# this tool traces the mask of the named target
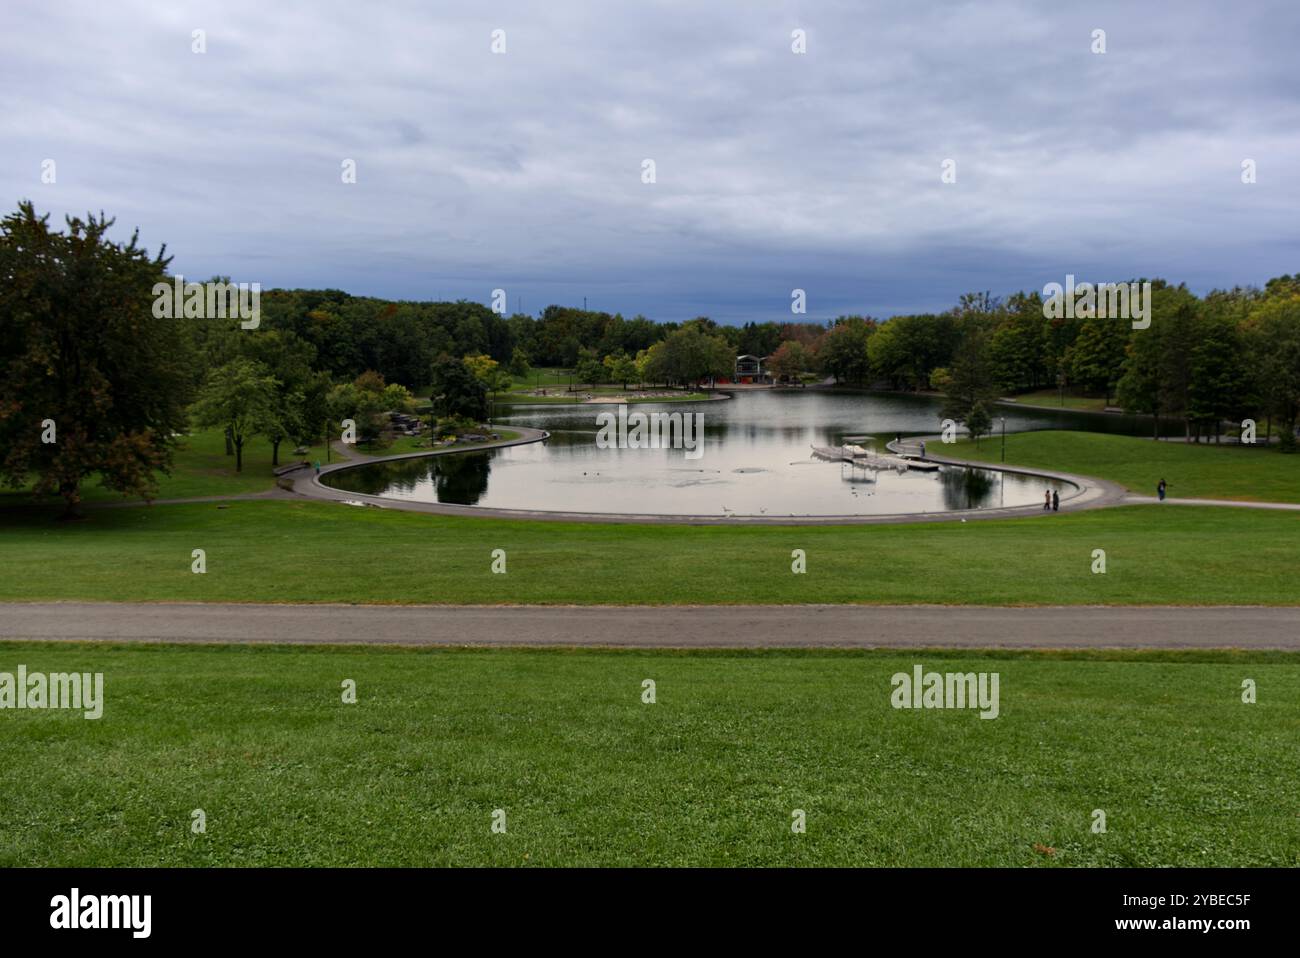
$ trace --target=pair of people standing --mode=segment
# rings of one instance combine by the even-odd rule
[[[1059,492],[1054,490],[1045,491],[1045,496],[1043,510],[1059,511]]]

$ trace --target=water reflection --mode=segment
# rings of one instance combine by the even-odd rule
[[[691,406],[704,414],[703,458],[687,460],[683,449],[601,449],[595,443],[601,406],[519,409],[497,420],[538,426],[552,432],[551,442],[364,466],[330,475],[325,481],[338,488],[372,495],[509,509],[710,516],[743,515],[798,516],[917,513],[1040,504],[1046,491],[1062,486],[1050,480],[946,466],[932,472],[863,469],[811,458],[811,447],[840,445],[848,436],[879,453],[896,434],[934,433],[938,429],[937,402],[914,397],[810,393],[743,393],[734,400]],[[642,411],[683,411],[679,403],[636,407]],[[1008,417],[1008,427],[1027,424],[1021,410]]]
[[[1001,474],[992,471],[945,467],[940,470],[939,478],[942,485],[944,505],[947,510],[959,510],[981,508],[996,504]]]

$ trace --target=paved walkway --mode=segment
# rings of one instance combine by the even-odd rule
[[[1163,504],[1226,507],[1249,508],[1292,511],[1300,511],[1300,503],[1263,502],[1192,498],[1167,498]],[[1127,494],[1123,500],[1123,504],[1160,504],[1160,500],[1156,497],[1143,496],[1134,494]]]
[[[1132,648],[1189,649],[1220,648],[1300,650],[1300,607],[1156,607],[1084,606],[1012,608],[984,607],[811,605],[803,606],[426,606],[269,605],[226,603],[68,603],[7,603],[0,619],[0,639],[136,642],[346,644],[457,646],[611,646],[633,648],[847,647],[866,648]]]

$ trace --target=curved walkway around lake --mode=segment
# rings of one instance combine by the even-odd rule
[[[351,461],[324,466],[319,475],[307,470],[293,476],[293,492],[304,497],[429,514],[577,522],[712,525],[849,525],[945,522],[1052,515],[1038,505],[930,512],[875,515],[782,516],[760,515],[678,515],[509,509],[409,500],[351,492],[326,486],[320,479],[334,472],[366,464],[388,462],[524,444],[544,440],[550,435],[542,430],[512,425],[511,430],[521,433],[517,439],[480,444],[469,449],[452,447],[440,450],[379,457],[358,456]],[[926,460],[950,465],[1054,479],[1067,485],[1066,493],[1061,499],[1062,510],[1104,507],[1121,503],[1126,494],[1122,486],[1106,481],[1056,472],[1001,466],[930,456]],[[901,447],[890,442],[889,450],[919,458],[919,439],[905,441]]]

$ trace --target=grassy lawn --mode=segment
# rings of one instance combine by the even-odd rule
[[[1300,502],[1300,455],[1287,455],[1263,447],[1200,445],[1076,431],[1037,431],[1006,435],[1006,461],[1012,464],[1070,472],[1116,481],[1134,492],[1154,496],[1159,478],[1167,479],[1170,496],[1184,498],[1214,498],[1253,501]],[[965,438],[950,446],[931,446],[938,454],[996,463],[1000,455],[1000,435],[983,439],[979,448]]]
[[[234,495],[263,492],[274,488],[271,443],[260,438],[247,441],[243,451],[242,472],[235,472],[235,457],[225,455],[224,435],[220,428],[195,432],[183,438],[176,452],[171,476],[157,474],[160,499]],[[326,461],[324,444],[313,445],[307,456],[293,456],[296,446],[291,440],[280,446],[280,465],[303,459]],[[99,486],[97,481],[89,481],[82,488],[83,500],[89,503],[123,501],[122,495]],[[6,490],[0,494],[0,504],[21,504],[31,502],[30,492]]]
[[[91,510],[85,522],[54,521],[55,510],[0,510],[0,601],[73,599],[301,602],[665,604],[699,603],[1178,604],[1300,604],[1300,514],[1210,507],[1138,506],[1018,519],[842,527],[746,527],[570,523],[436,516],[308,501],[256,501]],[[492,549],[507,550],[508,574],[490,573]],[[1107,550],[1108,574],[1091,574],[1092,549]],[[206,549],[207,574],[190,573],[191,550]],[[807,574],[791,574],[791,550],[807,552]]]
[[[528,377],[513,377],[513,389],[531,389],[539,387],[554,387],[559,386],[568,388],[572,371],[564,368],[537,367],[530,369]]]
[[[1105,397],[1087,397],[1075,395],[1066,392],[1063,404],[1059,389],[1046,389],[1009,397],[1017,403],[1027,405],[1045,406],[1068,409],[1100,412],[1105,409],[1106,402]]]
[[[450,865],[1059,866],[1300,866],[1300,817],[1297,813],[1300,660],[1286,654],[1171,653],[689,652],[57,645],[0,643],[0,669],[103,672],[105,709],[96,722],[67,711],[6,711],[0,753],[6,785],[0,808],[0,866],[445,866]],[[1000,716],[989,721],[968,710],[896,710],[890,707],[891,676],[917,665],[937,672],[998,672]],[[1242,678],[1258,682],[1259,704],[1240,703]],[[356,681],[357,704],[340,701],[345,678]],[[506,833],[490,831],[494,808],[506,811]],[[656,681],[656,704],[640,701],[645,678]],[[791,833],[793,810],[806,812],[806,834]],[[1093,809],[1106,812],[1106,833],[1091,833]],[[190,832],[195,808],[206,814],[206,833]]]

